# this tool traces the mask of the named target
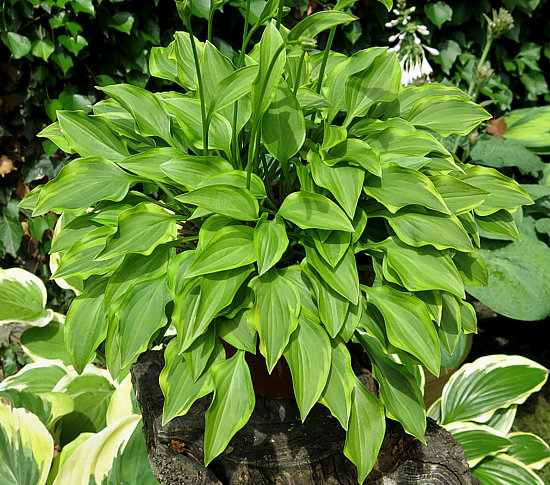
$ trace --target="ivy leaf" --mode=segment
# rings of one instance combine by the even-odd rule
[[[46,62],[55,49],[54,43],[49,39],[45,38],[43,39],[35,40],[32,44],[32,51],[31,49],[33,55],[42,59]]]
[[[451,20],[453,15],[453,10],[445,1],[439,1],[435,2],[426,3],[424,7],[424,11],[433,24],[440,28],[441,28],[442,24],[446,22]]]
[[[19,220],[9,219],[4,216],[0,222],[0,241],[3,246],[3,250],[15,258],[17,257],[17,252],[20,246],[24,233],[23,229]]]
[[[7,45],[15,59],[18,59],[24,56],[30,52],[32,44],[29,38],[20,34],[13,32],[2,32],[1,34],[2,41]]]

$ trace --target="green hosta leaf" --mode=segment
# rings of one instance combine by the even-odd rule
[[[486,457],[495,455],[500,452],[504,452],[513,444],[510,440],[498,432],[488,426],[474,423],[458,422],[454,422],[444,426],[463,447],[469,466],[473,467]]]
[[[400,211],[394,214],[387,212],[378,212],[371,215],[371,217],[380,215],[386,219],[391,227],[402,241],[412,246],[419,247],[431,245],[440,250],[452,248],[462,251],[472,251],[473,247],[469,237],[460,222],[456,216],[449,216],[434,212],[418,212]]]
[[[511,238],[520,241],[520,235],[513,217],[508,211],[503,209],[486,216],[476,216],[475,220],[480,230],[486,233],[503,236],[506,238]]]
[[[327,261],[334,268],[346,253],[352,242],[350,233],[339,231],[329,231],[327,235],[323,230],[309,231],[314,242],[316,249],[326,262]]]
[[[19,390],[23,390],[34,393],[51,392],[59,381],[67,375],[67,369],[58,363],[53,362],[39,362],[26,365],[16,374],[8,377],[0,383],[0,390],[12,389]]]
[[[210,372],[205,372],[200,378],[195,381],[191,378],[191,374],[183,356],[179,354],[180,345],[176,338],[171,340],[164,351],[165,359],[165,365],[159,376],[159,383],[165,398],[163,410],[163,425],[175,417],[186,414],[193,403],[198,399],[208,394],[214,390],[213,382],[210,376]],[[210,366],[216,362],[224,359],[224,351],[220,344],[210,357]]]
[[[385,274],[385,278],[389,280],[404,287],[411,291],[436,290],[440,289],[448,291],[460,297],[464,297],[464,286],[460,274],[449,256],[443,252],[428,246],[417,248],[405,244],[395,237],[391,237],[379,243],[368,245],[376,250],[380,249],[385,252],[384,267],[388,266],[391,270],[389,274]],[[395,272],[399,278],[392,278]]]
[[[345,211],[349,218],[353,219],[365,177],[365,173],[362,169],[341,164],[333,166],[327,166],[315,152],[308,153],[308,159],[311,165],[313,178],[316,184],[329,190]]]
[[[176,221],[178,217],[156,204],[143,202],[133,208],[123,211],[118,219],[118,230],[106,240],[105,247],[95,259],[101,261],[128,253],[137,253],[147,255],[151,254],[158,245],[163,244],[177,237]]]
[[[161,164],[161,170],[171,179],[187,188],[188,190],[192,190],[198,187],[202,182],[211,177],[218,174],[222,174],[233,169],[231,164],[223,158],[216,156],[180,156]]]
[[[410,353],[423,363],[432,374],[439,376],[440,360],[439,341],[436,332],[425,304],[417,298],[387,286],[372,288],[362,286],[367,297],[368,303],[373,304],[380,312],[384,318],[388,338],[391,344]]]
[[[69,309],[65,323],[65,341],[74,367],[78,373],[82,373],[87,364],[91,361],[98,345],[104,340],[107,335],[107,323],[105,320],[105,313],[103,309],[103,299],[106,283],[106,279],[100,279],[93,283],[79,296],[74,300]]]
[[[125,142],[122,138],[112,131],[108,123],[99,117],[87,115],[82,111],[58,111],[59,124],[65,137],[73,148],[83,157],[91,156],[104,157],[110,160],[118,161],[130,155]]]
[[[12,32],[2,32],[1,35],[2,40],[8,47],[12,55],[16,60],[24,56],[30,52],[32,44],[29,38],[23,35]]]
[[[297,328],[300,309],[300,301],[298,292],[292,283],[278,273],[276,269],[273,268],[264,275],[255,277],[249,284],[255,294],[255,302],[249,314],[249,322],[258,331],[260,338],[259,348],[266,361],[268,371],[271,372],[285,349],[292,333]]]
[[[218,185],[227,185],[249,190],[257,199],[265,199],[267,196],[264,183],[258,175],[252,173],[250,180],[250,189],[247,189],[247,183],[248,177],[246,171],[238,170],[230,170],[225,172],[216,174],[201,182],[197,188]]]
[[[252,83],[258,74],[259,65],[251,65],[239,69],[233,72],[219,82],[210,102],[210,112],[218,111],[232,104],[250,92],[252,88]]]
[[[21,346],[26,355],[35,361],[44,360],[60,360],[66,365],[70,365],[70,358],[66,350],[63,335],[63,316],[55,313],[54,320],[44,327],[31,327],[26,329],[21,336]]]
[[[405,118],[414,125],[433,131],[443,136],[454,134],[465,136],[483,121],[490,119],[491,115],[482,107],[460,96],[446,95],[435,95],[426,97],[416,102]]]
[[[322,11],[306,17],[290,30],[287,39],[288,42],[295,41],[304,37],[312,38],[316,36],[320,33],[329,28],[356,20],[354,16],[343,12],[335,11]]]
[[[450,212],[442,198],[428,177],[417,171],[404,168],[392,164],[382,168],[382,174],[381,178],[372,176],[368,177],[363,188],[366,194],[373,197],[385,206],[390,212],[395,213],[400,209],[408,205],[420,205],[427,208],[447,214]]]
[[[348,430],[348,424],[351,408],[355,377],[351,364],[351,357],[344,343],[340,338],[335,339],[331,339],[331,349],[330,370],[326,384],[319,398],[319,402],[323,404],[330,410],[331,414],[337,418],[344,429]]]
[[[192,144],[198,149],[202,150],[204,144],[200,101],[196,99],[177,97],[179,98],[172,98],[164,99],[165,106],[175,117],[188,140]],[[231,153],[230,149],[230,145],[232,134],[232,127],[228,120],[215,112],[212,118],[209,128],[208,148],[222,150],[227,154]]]
[[[523,205],[529,205],[533,203],[531,197],[513,180],[501,174],[496,170],[492,168],[480,166],[471,166],[465,169],[465,174],[458,175],[458,178],[469,184],[489,192],[489,195],[483,203],[475,208],[476,214],[484,216],[497,212],[498,210],[505,209],[511,213]]]
[[[56,121],[45,128],[36,135],[50,140],[62,150],[67,153],[74,153],[75,151],[70,145],[63,132],[61,131],[59,121]]]
[[[285,163],[300,150],[304,142],[306,133],[305,128],[305,120],[298,101],[286,82],[282,82],[276,87],[273,99],[262,119],[262,139],[265,146],[271,155],[282,163]]]
[[[252,86],[251,95],[252,105],[257,116],[259,116],[267,110],[275,93],[275,89],[278,84],[284,69],[286,58],[286,53],[284,47],[284,42],[280,34],[275,25],[275,21],[273,19],[265,29],[259,44],[259,72]],[[269,68],[272,61],[273,63],[271,70]],[[278,50],[279,53],[276,59],[275,56]]]
[[[217,231],[203,250],[197,253],[193,262],[187,273],[186,277],[202,275],[245,266],[256,261],[255,249],[253,239],[254,230],[248,226],[240,225],[232,225],[221,228]]]
[[[175,56],[179,81],[180,84],[185,88],[189,90],[196,90],[196,68],[192,51],[190,36],[187,32],[179,31],[174,34],[175,42]],[[196,39],[195,38],[195,43],[198,53],[199,58],[201,58],[204,50],[204,44]]]
[[[459,340],[461,333],[461,307],[456,297],[445,292],[441,292],[442,302],[442,312],[440,321],[437,330],[440,342],[443,348],[448,354],[453,355]]]
[[[294,391],[303,423],[311,409],[317,401],[326,385],[331,365],[331,348],[330,341],[326,332],[321,326],[302,316],[298,322],[298,326],[291,336],[284,352],[284,356],[290,368]]]
[[[237,268],[204,275],[199,278],[190,279],[185,282],[181,292],[177,294],[174,300],[175,304],[172,319],[177,330],[181,346],[181,351],[185,351],[195,340],[205,332],[213,319],[222,309],[231,304],[237,292],[253,269],[248,265]]]
[[[443,391],[441,408],[443,424],[459,421],[474,420],[481,423],[487,422],[494,413],[496,409],[522,403],[534,392],[538,391],[547,380],[548,370],[531,360],[518,356],[494,355],[479,358],[475,362],[465,365],[453,375]]]
[[[62,465],[52,485],[60,485],[67,483],[78,485],[88,485],[90,477],[94,476],[97,483],[102,483],[103,479],[108,473],[118,452],[128,441],[141,420],[141,415],[134,414],[123,418],[110,425],[98,433],[91,436],[78,446]]]
[[[202,91],[200,94],[204,99],[206,106],[211,106],[215,90],[220,82],[225,78],[234,72],[234,67],[230,60],[222,54],[211,42],[207,41],[204,47],[204,51],[200,63],[202,72],[209,75],[202,75]]]
[[[358,470],[358,482],[362,483],[374,466],[385,434],[385,422],[384,407],[380,401],[367,390],[359,380],[355,379],[351,410],[344,448],[344,455],[354,463]]]
[[[44,214],[51,210],[58,212],[65,210],[84,210],[100,200],[106,200],[121,201],[126,195],[131,185],[136,183],[136,178],[124,171],[111,161],[98,157],[88,157],[74,160],[64,167],[56,178],[49,182],[41,191],[36,205],[33,214],[35,216]]]
[[[53,317],[53,311],[45,308],[47,300],[47,296],[46,289],[43,282],[37,277],[31,273],[20,268],[11,268],[6,270],[0,269],[0,324],[14,322],[26,323],[30,325],[39,326],[43,326],[50,322]]]
[[[254,241],[257,259],[258,272],[260,276],[265,273],[279,261],[286,250],[289,243],[284,224],[280,219],[271,220],[267,220],[267,217],[262,216],[255,229],[254,234]]]
[[[489,285],[485,287],[476,286],[467,288],[468,293],[483,302],[495,311],[510,318],[532,321],[536,321],[546,318],[550,313],[550,299],[540,297],[545,294],[550,284],[550,250],[546,244],[528,236],[524,235],[521,242],[514,242],[503,247],[491,250],[482,249],[478,251],[485,262],[489,275]]]
[[[461,300],[458,300],[460,306],[461,324],[462,330],[464,334],[473,333],[477,333],[477,317],[476,312],[473,306],[465,301]],[[459,347],[460,345],[460,339],[459,337]],[[456,348],[455,351],[456,354]]]
[[[398,58],[395,53],[389,53],[378,56],[370,66],[365,71],[354,74],[347,78],[345,85],[345,94],[347,113],[348,111],[344,126],[349,125],[354,118],[364,116],[372,105],[377,102],[389,102],[395,100],[401,88],[401,68],[399,64]]]
[[[162,147],[160,148],[153,148],[129,157],[117,163],[121,167],[143,177],[156,181],[171,184],[172,180],[167,176],[161,167],[162,164],[180,156],[186,156],[186,153],[178,149],[170,147]]]
[[[216,330],[218,337],[238,349],[247,351],[254,354],[257,348],[257,333],[253,327],[248,322],[249,310],[244,310],[239,312],[236,316],[232,318],[220,317],[216,319]]]
[[[434,3],[425,4],[424,11],[430,20],[439,28],[441,28],[442,24],[452,19],[453,14],[453,10],[445,1],[439,1]]]
[[[179,83],[177,62],[170,56],[173,54],[175,47],[175,42],[171,42],[167,47],[152,47],[149,62],[149,69],[151,76],[168,80],[172,82]]]
[[[483,257],[475,252],[457,252],[453,257],[453,261],[460,274],[465,285],[472,286],[487,285],[488,281],[488,272]]]
[[[484,202],[490,195],[490,193],[475,186],[462,181],[449,175],[438,175],[430,178],[431,180],[447,206],[454,214],[459,214],[470,211]]]
[[[472,473],[475,477],[479,479],[481,483],[500,485],[507,485],[512,483],[515,485],[544,485],[544,483],[534,472],[517,460],[504,454],[500,454],[495,457],[491,457],[485,460],[477,466],[475,468]]]
[[[330,230],[340,230],[348,232],[353,232],[354,230],[347,216],[334,202],[324,196],[304,191],[299,191],[288,195],[283,202],[279,210],[279,214],[286,219],[304,229],[314,228]]]
[[[217,364],[211,370],[212,379],[214,383],[214,398],[205,416],[204,457],[205,465],[207,465],[224,450],[235,433],[247,423],[254,408],[255,402],[255,397],[249,369],[245,359],[244,351],[238,351],[233,357]]]
[[[118,322],[117,329],[117,337],[121,350],[121,367],[125,367],[134,361],[139,354],[147,349],[147,345],[154,333],[165,325],[167,321],[165,306],[171,299],[167,284],[166,276],[144,281],[139,281],[129,289],[123,300],[119,303],[117,311]]]
[[[259,208],[257,200],[251,192],[245,188],[242,188],[222,184],[202,187],[177,197],[178,201],[188,204],[196,205],[201,208],[239,220],[251,221],[257,220]]]
[[[313,267],[325,282],[335,291],[351,302],[353,304],[357,304],[359,300],[359,283],[356,263],[353,251],[349,249],[341,260],[333,267],[322,258],[314,247],[307,242],[305,246],[306,252],[307,262]]]
[[[123,418],[132,414],[137,405],[135,394],[132,386],[131,375],[126,376],[118,386],[111,397],[107,411],[106,418],[107,425],[110,425]]]
[[[34,414],[28,412],[24,409],[12,409],[5,405],[0,405],[0,445],[3,451],[2,456],[2,462],[0,466],[0,480],[7,484],[26,484],[31,483],[39,485],[44,485],[47,479],[53,453],[53,440],[47,429]]]
[[[405,366],[396,362],[382,350],[379,342],[374,338],[363,332],[358,332],[356,335],[368,354],[373,366],[373,376],[379,384],[381,399],[385,406],[387,416],[400,422],[406,431],[425,443],[426,415],[422,393],[414,377]]]
[[[99,87],[99,89],[120,103],[120,105],[130,112],[135,121],[137,130],[141,135],[148,136],[158,136],[167,141],[171,141],[170,126],[170,117],[164,106],[157,96],[144,89],[128,84],[117,84],[109,86]]]
[[[512,446],[507,450],[507,454],[526,465],[531,469],[540,470],[550,461],[550,447],[543,439],[536,435],[531,433],[517,432],[507,434],[507,438],[512,442]]]
[[[44,62],[48,62],[48,59],[55,49],[55,45],[51,40],[47,38],[39,39],[33,41],[31,51],[34,56],[41,58]]]

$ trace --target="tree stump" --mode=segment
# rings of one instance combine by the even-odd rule
[[[187,415],[175,418],[162,427],[163,396],[158,383],[158,376],[164,365],[163,353],[159,351],[148,351],[132,367],[132,381],[143,416],[144,430],[152,470],[161,485],[197,484],[212,485],[230,484],[335,485],[351,485],[357,483],[357,474],[354,465],[342,454],[346,433],[326,408],[318,404],[313,408],[303,425],[300,420],[298,409],[294,400],[274,400],[257,397],[255,409],[248,424],[233,437],[227,449],[206,468],[203,462],[204,415],[211,401],[210,396],[198,400],[191,408]],[[414,484],[445,485],[472,485],[480,483],[470,473],[462,448],[448,432],[429,419],[426,433],[427,447],[405,432],[399,423],[387,419],[387,431],[376,466],[364,482],[375,485],[410,485]],[[366,373],[359,376],[370,390],[374,388],[372,377]]]

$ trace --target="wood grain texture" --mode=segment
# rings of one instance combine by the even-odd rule
[[[315,405],[304,424],[300,421],[298,409],[294,400],[274,400],[257,397],[256,406],[248,424],[234,436],[227,449],[206,468],[203,464],[204,415],[210,403],[211,397],[202,398],[193,405],[187,415],[175,418],[162,427],[163,396],[158,383],[158,376],[164,364],[162,351],[149,351],[141,356],[132,369],[132,380],[143,417],[145,437],[153,473],[162,485],[197,484],[211,485],[232,484],[266,485],[270,484],[293,485],[350,485],[358,483],[354,465],[342,454],[346,434],[337,421],[322,405]],[[452,436],[432,420],[428,420],[427,446],[405,433],[399,423],[388,419],[386,434],[377,463],[365,483],[380,485],[410,485],[414,484],[447,485],[475,485],[479,483],[470,473],[461,447]],[[376,391],[376,384],[356,358],[354,367],[369,390]]]

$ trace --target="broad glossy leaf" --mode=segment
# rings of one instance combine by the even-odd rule
[[[75,218],[68,220],[71,216],[65,211],[58,220],[55,227],[50,250],[50,254],[57,252],[64,252],[70,249],[76,243],[80,241],[84,238],[91,232],[101,227],[102,225],[92,220],[93,215],[89,213],[84,214]]]
[[[319,398],[319,402],[325,405],[330,411],[332,415],[338,419],[343,428],[347,430],[351,410],[352,394],[354,387],[355,375],[352,369],[351,362],[351,357],[344,343],[340,338],[335,339],[331,339],[331,348],[330,369],[326,384]]]
[[[262,140],[265,146],[271,155],[282,163],[285,163],[299,151],[304,142],[306,133],[304,116],[301,108],[294,94],[285,81],[282,81],[275,89],[274,96],[271,103],[262,118]]]
[[[518,432],[507,434],[507,438],[512,442],[512,446],[507,450],[507,454],[526,465],[531,469],[540,470],[550,461],[550,447],[542,438],[532,433]]]
[[[214,397],[210,406],[205,415],[204,457],[205,465],[207,465],[224,450],[235,433],[247,423],[254,408],[255,402],[255,397],[249,369],[245,359],[244,351],[238,351],[233,357],[217,364],[211,370],[212,379],[214,383]]]
[[[192,377],[193,381],[196,381],[201,375],[205,369],[205,367],[216,346],[216,335],[215,326],[213,325],[208,327],[204,333],[196,338],[194,340],[182,353]]]
[[[332,166],[340,162],[346,162],[364,169],[377,176],[381,176],[380,159],[380,152],[374,147],[362,140],[352,138],[348,138],[347,140],[333,147],[327,152],[321,151],[321,156],[325,164]]]
[[[289,242],[284,223],[280,219],[276,218],[273,220],[267,220],[267,217],[261,217],[254,231],[254,241],[257,260],[258,272],[260,276],[266,272],[278,262],[288,247]]]
[[[39,328],[33,327],[27,328],[22,334],[20,340],[22,348],[26,355],[35,361],[46,360],[59,360],[66,365],[71,365],[71,359],[66,349],[63,335],[64,329],[63,316],[56,314],[53,319],[48,325]]]
[[[31,364],[27,364],[17,373],[4,379],[0,384],[0,390],[12,389],[19,390],[23,390],[35,393],[47,392],[51,392],[59,381],[67,375],[67,369],[59,363],[51,362],[38,362]]]
[[[179,31],[174,34],[175,43],[175,47],[174,51],[176,60],[179,83],[185,88],[189,90],[196,90],[196,68],[192,51],[191,42],[189,33],[183,31]],[[195,43],[198,53],[199,58],[201,58],[204,50],[204,44],[197,39],[195,39]]]
[[[460,274],[465,286],[483,286],[487,285],[489,276],[488,275],[488,271],[482,256],[476,252],[456,252],[453,258],[453,262]]]
[[[484,484],[499,485],[508,485],[513,483],[515,485],[544,485],[544,483],[534,472],[517,460],[504,454],[500,454],[496,456],[488,458],[474,468],[472,474]]]
[[[347,126],[356,117],[360,117],[364,116],[372,105],[377,102],[389,102],[395,100],[401,87],[401,68],[396,53],[389,53],[378,56],[370,66],[365,71],[359,72],[348,77],[345,83],[345,94],[347,113],[346,120],[343,126]]]
[[[464,422],[454,422],[444,426],[461,445],[464,450],[469,466],[473,467],[486,457],[495,455],[499,453],[504,452],[512,445],[511,441],[503,435],[488,426],[474,423]]]
[[[531,360],[518,356],[493,355],[480,358],[474,362],[463,366],[451,378],[443,390],[442,401],[442,423],[446,424],[455,421],[473,420],[484,424],[494,413],[496,409],[522,403],[534,392],[538,391],[547,380],[548,370]]]
[[[248,226],[240,225],[232,225],[223,227],[217,231],[205,247],[201,251],[197,253],[193,262],[187,273],[187,277],[189,277],[212,273],[245,266],[256,261],[255,249],[253,239],[254,230]]]
[[[87,364],[91,361],[99,344],[105,339],[107,331],[107,323],[105,319],[105,312],[103,306],[104,296],[107,280],[102,278],[87,286],[84,292],[73,301],[68,311],[64,329],[66,346],[71,358],[73,366],[78,373],[82,373]]]
[[[174,417],[186,414],[193,403],[198,399],[208,394],[214,390],[213,382],[209,372],[205,372],[198,380],[193,381],[188,367],[183,356],[179,354],[180,345],[176,338],[171,340],[164,351],[165,359],[165,365],[159,376],[159,383],[165,398],[164,402],[162,423],[164,425]],[[221,343],[210,358],[210,364],[212,365],[217,361],[224,359],[224,352]]]
[[[465,174],[461,174],[456,177],[467,183],[486,191],[490,194],[484,202],[475,208],[476,214],[484,216],[497,212],[498,210],[505,209],[512,212],[523,205],[529,205],[533,203],[531,197],[513,180],[503,175],[495,169],[481,166],[470,166],[465,169]]]
[[[340,230],[352,233],[354,229],[345,213],[333,202],[324,196],[304,191],[298,191],[287,196],[281,205],[279,212],[281,216],[303,229],[316,228],[330,230]]]
[[[443,347],[448,354],[453,355],[458,343],[461,333],[461,317],[462,313],[460,304],[456,297],[445,292],[441,292],[442,302],[442,312],[440,322],[437,330],[440,342]]]
[[[87,485],[92,474],[98,483],[102,482],[104,476],[106,476],[111,468],[113,461],[120,449],[128,441],[141,420],[141,415],[133,414],[115,422],[98,433],[90,437],[78,446],[62,465],[52,485],[61,485],[67,483],[78,485]]]
[[[536,321],[546,318],[550,313],[550,299],[540,297],[547,292],[550,284],[550,250],[546,244],[524,234],[521,242],[515,242],[494,250],[482,249],[478,251],[485,263],[489,276],[489,285],[485,287],[477,286],[471,286],[467,288],[468,293],[483,302],[495,311],[510,318],[532,321]]]
[[[168,111],[174,115],[189,142],[198,149],[202,150],[204,144],[201,113],[201,105],[199,100],[195,99],[178,97],[163,99]],[[208,149],[221,149],[226,153],[230,154],[230,145],[232,134],[232,127],[228,120],[215,112],[212,118],[209,127]]]
[[[452,248],[462,251],[472,251],[473,247],[468,235],[459,221],[456,216],[450,216],[435,212],[411,212],[407,210],[402,210],[394,214],[381,211],[371,215],[371,217],[380,216],[384,217],[400,239],[407,244],[417,247],[431,245],[440,250]]]
[[[386,415],[392,419],[398,420],[403,426],[406,431],[425,443],[426,415],[422,393],[414,377],[405,366],[396,362],[382,350],[381,346],[377,339],[363,332],[357,332],[358,339],[368,354],[373,366],[373,375],[380,387],[380,397],[386,408]]]
[[[57,111],[61,131],[71,146],[83,157],[94,156],[108,158],[106,159],[117,161],[129,156],[129,153],[125,141],[114,132],[111,129],[108,123],[97,116],[88,115],[81,111]]]
[[[249,221],[257,220],[259,208],[257,200],[252,193],[248,189],[227,185],[221,185],[204,186],[182,195],[175,198],[179,201],[188,204],[196,205],[203,209],[240,220]]]
[[[62,169],[58,176],[43,187],[33,213],[34,216],[45,214],[51,210],[58,212],[65,210],[84,210],[100,200],[109,200],[120,201],[125,197],[131,185],[136,184],[136,178],[124,171],[111,161],[98,157],[91,157],[77,159],[72,161]]]
[[[344,448],[344,455],[357,466],[358,474],[358,482],[362,483],[374,466],[385,434],[385,420],[384,407],[380,401],[366,389],[356,377],[355,380],[351,410]]]
[[[485,109],[463,97],[451,95],[436,95],[426,97],[417,101],[406,116],[406,120],[412,123],[413,125],[433,131],[443,136],[447,136],[454,134],[465,136],[483,121],[490,119],[492,117]]]
[[[172,56],[175,49],[175,42],[173,41],[166,47],[152,47],[149,62],[149,69],[151,76],[168,80],[172,82],[179,83],[178,74],[177,63]]]
[[[353,304],[357,304],[359,299],[359,283],[356,263],[353,251],[349,249],[341,260],[333,267],[322,258],[314,247],[310,243],[305,245],[307,261],[317,272],[326,283],[335,291],[351,302]]]
[[[98,88],[120,103],[124,108],[130,112],[135,121],[137,130],[141,135],[148,136],[158,136],[167,141],[171,141],[170,124],[170,117],[166,109],[160,100],[154,95],[148,91],[142,88],[128,84],[116,84]]]
[[[329,190],[345,211],[349,218],[353,219],[361,192],[365,175],[364,170],[354,167],[341,164],[333,166],[326,165],[316,153],[310,152],[308,155],[308,159],[311,165],[313,178],[316,184]]]
[[[0,479],[5,484],[23,485],[32,483],[38,485],[44,485],[47,479],[53,453],[53,439],[46,428],[34,414],[28,412],[24,409],[12,409],[5,405],[0,405],[0,445],[3,451],[0,467]]]
[[[215,175],[224,173],[233,169],[231,164],[226,160],[218,156],[196,156],[190,155],[188,156],[181,156],[165,162],[161,164],[161,170],[171,179],[187,188],[188,190],[192,190],[196,188],[205,180]]]
[[[235,187],[246,189],[248,176],[246,171],[238,170],[229,170],[222,173],[219,173],[210,177],[199,184],[198,188],[216,185],[229,185]],[[257,199],[263,199],[267,197],[264,183],[258,175],[252,173],[250,180],[250,191]]]
[[[248,322],[248,318],[249,310],[242,310],[238,314],[232,318],[220,317],[216,319],[216,330],[218,337],[238,349],[247,351],[255,355],[257,348],[257,332]]]
[[[435,175],[431,180],[447,206],[454,214],[459,214],[470,211],[484,202],[490,195],[490,193],[475,186],[462,181],[457,178],[450,175]]]
[[[384,264],[397,274],[399,281],[392,281],[412,291],[436,290],[440,289],[448,291],[460,297],[464,297],[464,286],[459,272],[448,255],[429,246],[418,248],[406,245],[395,237],[390,237],[379,243],[367,245],[369,247],[385,252]],[[385,274],[386,279],[392,280],[392,274]]]
[[[390,212],[395,213],[400,209],[408,205],[419,205],[440,212],[447,214],[450,212],[444,201],[428,177],[417,171],[390,164],[389,166],[383,167],[381,177],[370,176],[365,180],[365,184],[363,188],[366,194],[374,198],[384,205]]]
[[[252,266],[248,265],[242,267],[214,273],[191,279],[185,282],[181,291],[174,299],[175,303],[172,319],[177,330],[181,346],[180,351],[184,351],[201,335],[205,332],[212,321],[222,309],[231,304],[237,292],[252,270]]]
[[[95,259],[101,261],[129,253],[137,253],[147,255],[151,254],[158,245],[163,244],[177,237],[176,221],[178,217],[157,204],[143,202],[132,208],[122,212],[118,219],[118,227],[116,232],[108,237],[104,248]]]
[[[317,250],[322,257],[333,267],[341,260],[352,243],[351,234],[343,231],[330,231],[326,231],[318,230],[310,231],[310,234]]]
[[[211,106],[216,88],[222,80],[234,72],[234,68],[230,60],[219,51],[211,42],[207,41],[204,46],[204,49],[200,63],[202,75],[202,91],[200,95],[204,100],[207,106]]]
[[[0,269],[0,324],[14,322],[25,323],[36,326],[43,326],[50,322],[53,317],[53,310],[46,309],[47,297],[46,289],[42,280],[33,274],[21,268],[9,268],[8,270]]]
[[[129,290],[118,306],[117,313],[118,320],[117,331],[117,337],[121,350],[121,367],[127,367],[142,352],[146,350],[149,342],[154,333],[167,323],[167,317],[165,313],[165,306],[171,299],[167,283],[167,278],[162,276],[151,280],[139,281],[133,286]]]
[[[4,42],[11,52],[11,54],[15,59],[19,59],[27,54],[31,51],[32,44],[29,38],[23,35],[19,34],[15,32],[2,32],[1,37],[3,42]]]
[[[401,90],[398,97],[400,108],[400,114],[404,117],[408,114],[415,104],[419,100],[434,96],[444,95],[453,96],[457,96],[465,98],[467,100],[471,98],[467,93],[455,87],[445,85],[437,83],[427,83],[422,86],[408,86]]]
[[[298,325],[298,318],[300,311],[300,301],[298,291],[291,282],[279,274],[276,269],[273,268],[266,273],[251,280],[249,284],[255,294],[254,305],[250,311],[248,321],[258,332],[260,339],[259,349],[266,360],[268,372],[271,372],[278,361],[287,345],[291,335]]]
[[[505,435],[508,435],[512,429],[513,423],[516,417],[517,409],[517,405],[513,405],[506,408],[500,408],[496,410],[492,417],[485,424]]]
[[[476,215],[475,220],[480,230],[484,232],[480,233],[485,236],[485,233],[492,235],[502,236],[507,239],[510,238],[519,241],[521,237],[513,217],[507,210],[501,209],[501,210],[485,216]]]
[[[439,376],[440,361],[439,340],[427,309],[422,301],[410,295],[387,286],[372,288],[362,286],[368,301],[376,307],[384,318],[388,338],[391,344],[410,353],[422,362],[432,374]]]
[[[210,105],[210,112],[223,109],[249,93],[252,88],[252,84],[258,73],[259,65],[249,65],[241,68],[233,72],[219,82],[213,95]]]
[[[302,37],[311,38],[316,36],[321,32],[332,27],[356,20],[354,16],[346,13],[333,10],[323,11],[308,16],[292,28],[287,37],[288,42],[296,41]]]
[[[172,183],[172,181],[161,168],[162,164],[175,158],[188,155],[184,151],[170,147],[163,147],[159,148],[153,148],[131,156],[116,163],[125,169],[130,171],[140,176],[156,181],[167,183]]]
[[[290,368],[295,396],[300,412],[302,422],[304,422],[311,409],[317,401],[326,385],[331,365],[331,345],[326,331],[319,325],[311,321],[306,317],[301,317],[298,322],[298,326],[291,336],[283,354]]]
[[[123,379],[112,394],[106,414],[106,421],[108,426],[121,419],[134,413],[134,409],[137,405],[135,394],[132,386],[131,375],[129,375]]]
[[[254,113],[255,112],[258,117],[266,111],[274,95],[276,86],[277,86],[283,72],[286,59],[286,53],[284,47],[284,42],[279,32],[276,27],[274,19],[266,26],[259,44],[259,71],[255,80],[252,86],[251,95],[251,99]],[[279,51],[277,58],[275,60],[275,54]],[[271,70],[269,68],[273,61],[273,66]]]

